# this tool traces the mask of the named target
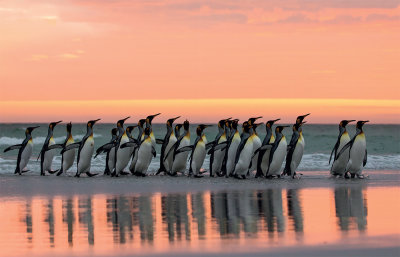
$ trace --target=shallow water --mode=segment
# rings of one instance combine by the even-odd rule
[[[329,244],[350,247],[368,242],[370,247],[398,247],[400,238],[400,225],[398,221],[400,208],[399,172],[389,171],[371,172],[369,179],[361,180],[330,179],[322,174],[306,173],[302,180],[259,180],[253,179],[245,181],[212,179],[208,178],[197,180],[183,177],[173,178],[168,177],[126,178],[111,179],[104,177],[93,179],[87,178],[79,179],[68,177],[61,178],[32,176],[0,176],[0,256],[72,254],[87,255],[108,255],[174,253],[206,253],[231,252],[236,254],[241,252],[266,253],[272,250],[306,246],[316,247]]]

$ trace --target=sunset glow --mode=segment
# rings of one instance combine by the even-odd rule
[[[350,119],[368,119],[375,123],[400,123],[400,6],[397,0],[335,1],[294,1],[206,1],[184,0],[151,1],[105,0],[93,1],[73,0],[51,1],[6,0],[0,3],[0,122],[44,122],[56,118],[83,122],[87,119],[100,117],[107,122],[113,122],[122,115],[143,117],[153,112],[161,112],[166,115],[182,115],[196,122],[204,121],[213,122],[227,115],[242,118],[257,115],[280,117],[287,123],[303,112],[312,112],[311,123],[336,123],[345,116]]]

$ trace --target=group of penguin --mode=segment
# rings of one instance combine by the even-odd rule
[[[104,175],[117,176],[132,174],[138,176],[146,176],[152,158],[156,156],[155,144],[161,144],[160,167],[156,174],[162,173],[173,176],[180,174],[186,174],[197,178],[202,177],[204,172],[201,168],[207,154],[210,155],[209,175],[213,177],[218,176],[234,177],[240,179],[245,179],[251,172],[256,171],[255,177],[277,178],[286,175],[296,179],[300,176],[296,172],[302,158],[305,144],[301,126],[306,123],[305,119],[309,114],[298,116],[292,127],[293,132],[289,145],[282,132],[285,127],[291,127],[279,125],[275,129],[275,136],[272,132],[274,123],[281,119],[270,120],[266,122],[266,136],[262,142],[256,131],[261,124],[255,122],[262,117],[250,118],[242,124],[242,134],[238,129],[238,119],[227,118],[218,122],[218,133],[213,141],[208,142],[203,130],[213,125],[201,124],[197,126],[194,144],[190,144],[189,120],[185,120],[182,124],[172,125],[179,117],[168,119],[166,123],[167,130],[164,139],[156,139],[152,129],[152,121],[159,113],[140,119],[137,125],[124,127],[124,123],[129,117],[119,120],[116,127],[111,130],[111,140],[96,150],[95,158],[100,154],[106,154]],[[80,142],[75,142],[71,134],[72,126],[71,122],[66,125],[67,135],[65,141],[61,144],[56,144],[53,138],[53,130],[61,121],[49,123],[48,134],[39,155],[40,161],[40,173],[43,177],[47,172],[58,176],[66,172],[74,163],[77,147],[77,170],[75,176],[79,177],[83,173],[90,177],[98,175],[90,172],[91,162],[94,150],[93,127],[99,119],[87,121],[87,132]],[[335,157],[330,171],[333,176],[362,178],[361,171],[367,160],[366,142],[362,127],[367,121],[358,121],[356,134],[351,140],[346,130],[346,125],[354,120],[342,120],[339,125],[339,136],[331,155]],[[32,132],[36,127],[27,127],[25,140],[20,144],[9,147],[3,151],[18,150],[17,164],[15,174],[20,174],[29,171],[25,169],[32,154],[33,145]],[[52,161],[57,149],[61,150],[62,160],[60,170],[51,170]],[[137,138],[132,137],[132,132],[136,127],[139,131]],[[286,156],[286,163],[282,173],[281,169]],[[187,171],[188,157],[190,165]],[[129,172],[124,170],[129,166]],[[183,126],[184,133],[180,134]]]

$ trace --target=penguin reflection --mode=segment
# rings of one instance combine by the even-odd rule
[[[334,190],[335,198],[336,216],[338,219],[338,225],[342,231],[347,231],[350,229],[353,222],[357,225],[357,229],[360,231],[364,231],[366,229],[367,221],[366,219],[367,215],[367,210],[366,199],[364,199],[362,189],[361,187],[341,187]]]
[[[122,244],[126,243],[126,234],[128,234],[129,239],[132,240],[133,238],[133,233],[132,214],[133,212],[129,206],[129,200],[123,196],[119,196],[106,200],[107,204],[107,221],[112,224],[113,238],[115,243]]]
[[[142,242],[147,241],[152,242],[154,238],[154,228],[153,211],[151,201],[151,197],[147,196],[142,196],[138,197],[133,197],[136,204],[134,207],[137,205],[138,209],[134,216],[135,223],[139,223],[140,234],[141,240]]]
[[[45,204],[44,208],[46,211],[46,216],[44,222],[48,223],[49,239],[50,243],[50,247],[54,247],[54,213],[53,202],[53,198],[52,200],[51,198],[47,200],[47,204]]]
[[[63,223],[67,223],[68,239],[69,246],[73,246],[73,232],[74,224],[75,220],[74,213],[73,199],[71,198],[67,199],[62,201],[63,209],[63,215],[62,213],[63,219]]]
[[[200,238],[204,238],[205,234],[205,222],[206,224],[205,211],[204,204],[203,193],[193,193],[195,194],[191,194],[191,199],[192,215],[194,220],[197,221],[197,225],[198,235]]]
[[[282,197],[282,189],[278,188],[273,188],[275,189],[271,189],[260,191],[257,194],[260,216],[264,216],[267,226],[267,230],[271,233],[276,231],[280,232],[284,232],[285,226],[283,214]]]
[[[169,194],[162,197],[161,202],[162,200],[162,211],[163,223],[167,225],[167,229],[169,241],[175,241],[176,238],[179,242],[182,238],[182,226],[184,226],[185,234],[185,239],[190,241],[190,229],[188,217],[188,209],[186,195],[184,194]]]
[[[29,201],[27,201],[25,207],[25,217],[22,219],[25,224],[26,228],[27,237],[28,243],[32,243],[33,239],[32,218],[32,211],[31,202]]]
[[[287,192],[287,200],[288,212],[289,220],[293,220],[294,231],[300,233],[304,232],[303,231],[303,216],[301,204],[299,196],[299,190],[297,189],[288,189]]]
[[[86,198],[88,199],[80,199],[79,198],[78,203],[79,223],[83,225],[87,230],[88,236],[88,241],[89,245],[93,245],[94,243],[94,229],[92,211],[92,202],[91,198]]]

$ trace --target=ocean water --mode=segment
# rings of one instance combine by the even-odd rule
[[[364,129],[367,138],[368,161],[365,170],[400,170],[400,125],[389,125],[365,124]],[[306,142],[305,151],[299,170],[320,171],[329,170],[328,162],[330,153],[336,141],[338,133],[338,125],[329,125],[307,124],[303,128],[303,134]],[[21,143],[24,138],[24,132],[26,127],[36,125],[42,126],[33,132],[34,150],[31,160],[27,168],[34,172],[39,172],[40,168],[40,164],[36,159],[47,134],[48,124],[0,124],[0,173],[13,173],[15,168],[15,163],[18,151],[3,152],[8,146]],[[100,124],[95,125],[94,132],[95,148],[99,147],[111,139],[110,130],[116,125],[112,124]],[[86,124],[73,124],[72,130],[75,141],[80,141],[86,131]],[[92,160],[92,171],[97,172],[104,171],[105,155],[101,155]],[[65,138],[65,124],[59,124],[54,131],[54,138],[57,143],[62,143]],[[165,124],[153,124],[153,130],[156,138],[163,138],[166,130]],[[149,168],[149,172],[155,172],[159,167],[159,163],[160,145],[156,147],[157,155],[153,160]],[[217,125],[204,130],[209,141],[212,141],[217,133]],[[60,166],[61,156],[55,156],[53,164],[53,169],[58,169]],[[265,135],[265,126],[261,126],[257,130],[262,141]],[[283,133],[289,141],[292,133],[291,128],[286,128]],[[193,142],[196,136],[195,132],[196,124],[192,124],[190,128]],[[355,125],[348,125],[347,128],[351,136],[355,133]],[[208,169],[209,163],[208,155],[203,166],[204,169]],[[136,129],[133,134],[136,138],[137,130]],[[70,169],[70,171],[76,170],[76,166]]]

